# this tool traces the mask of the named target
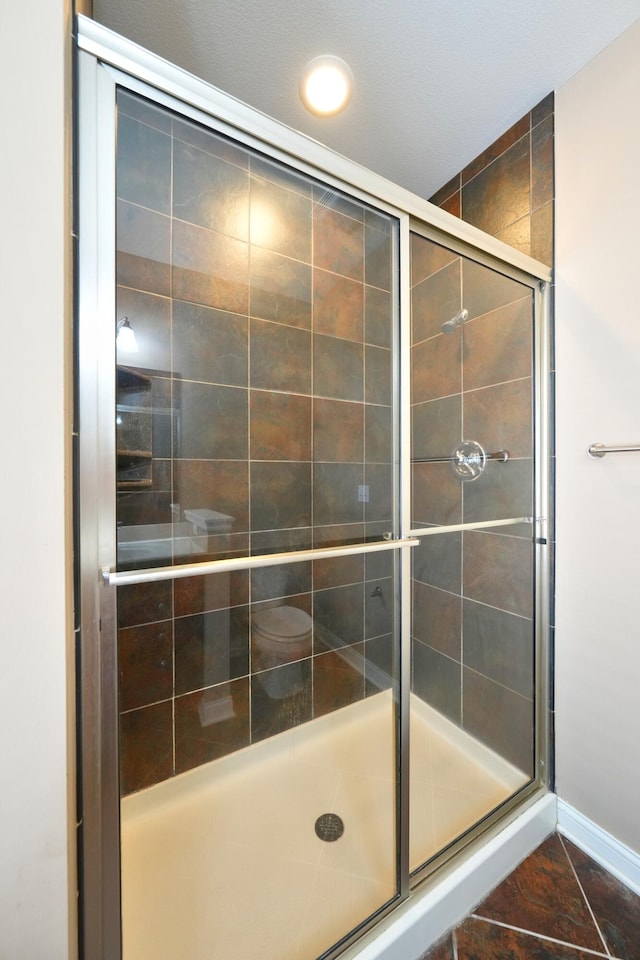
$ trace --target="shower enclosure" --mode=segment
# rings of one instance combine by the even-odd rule
[[[86,955],[135,960],[197,956],[299,960],[336,956],[514,809],[546,788],[547,409],[546,269],[272,121],[80,17],[79,505],[81,613],[82,907]]]

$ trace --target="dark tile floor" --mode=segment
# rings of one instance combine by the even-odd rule
[[[477,907],[459,926],[423,956],[422,960],[586,960],[602,957],[618,960],[640,960],[640,898],[568,840],[553,833],[495,889]]]

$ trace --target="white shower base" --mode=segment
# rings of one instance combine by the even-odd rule
[[[124,799],[122,803],[122,892],[124,960],[313,960],[395,894],[395,784],[393,707],[390,691],[386,691]],[[411,699],[411,869],[417,867],[521,787],[528,778],[415,697]],[[318,815],[337,812],[346,825],[342,838],[329,844],[318,839],[313,828]]]

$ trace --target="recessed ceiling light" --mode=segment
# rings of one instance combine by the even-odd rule
[[[350,100],[352,91],[353,75],[348,65],[338,57],[330,55],[315,57],[307,65],[303,73],[300,83],[300,95],[304,104],[312,113],[323,116],[331,116],[342,110]]]

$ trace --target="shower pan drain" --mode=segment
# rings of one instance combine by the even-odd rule
[[[317,818],[315,825],[315,832],[319,839],[328,842],[332,842],[338,840],[342,835],[344,831],[344,824],[341,818],[336,814],[330,813],[326,813]]]

